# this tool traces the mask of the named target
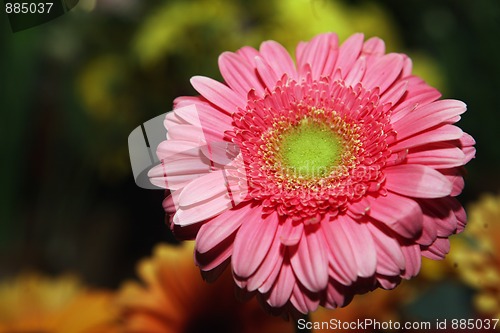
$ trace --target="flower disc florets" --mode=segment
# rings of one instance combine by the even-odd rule
[[[251,92],[246,109],[233,114],[235,129],[228,133],[228,137],[241,148],[246,168],[250,197],[263,202],[267,210],[277,210],[280,215],[289,216],[296,220],[303,219],[306,223],[319,221],[326,213],[335,216],[340,211],[345,211],[347,203],[358,200],[370,191],[380,191],[384,178],[382,170],[390,153],[387,142],[395,135],[389,122],[389,106],[379,103],[378,88],[367,92],[360,83],[354,87],[347,86],[340,80],[332,81],[327,78],[312,82],[309,77],[299,83],[284,77],[272,92],[267,92],[261,99]],[[323,160],[315,159],[311,154],[323,154]],[[294,149],[293,144],[298,152],[283,151],[283,149]],[[293,168],[291,159],[300,166]],[[310,141],[317,145],[312,147]]]

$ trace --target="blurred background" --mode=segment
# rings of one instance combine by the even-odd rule
[[[162,206],[163,192],[141,189],[134,184],[128,155],[127,138],[130,132],[145,121],[171,110],[174,97],[197,94],[188,82],[192,75],[202,75],[220,79],[216,57],[225,50],[233,51],[245,45],[257,47],[263,40],[274,39],[292,51],[298,42],[325,31],[338,32],[341,42],[354,32],[364,32],[367,37],[378,36],[385,40],[388,52],[406,52],[414,61],[415,73],[442,91],[444,97],[464,100],[469,108],[458,125],[477,140],[477,158],[467,165],[466,187],[459,199],[469,209],[477,209],[477,225],[500,225],[500,202],[496,197],[500,188],[500,61],[500,2],[496,0],[371,0],[162,0],[81,0],[73,10],[51,22],[13,34],[5,14],[0,14],[0,136],[2,144],[0,194],[0,283],[31,272],[54,278],[71,272],[84,286],[114,292],[127,280],[137,278],[136,268],[139,259],[150,256],[156,244],[174,241],[165,223]],[[500,315],[500,253],[493,247],[483,249],[477,245],[500,234],[476,232],[462,237],[451,246],[459,254],[446,262],[425,264],[421,276],[400,287],[406,294],[388,292],[384,297],[397,318],[489,318]],[[488,264],[488,278],[478,277]],[[460,255],[475,252],[480,260]],[[486,293],[486,301],[477,300]],[[492,260],[478,263],[486,257]]]

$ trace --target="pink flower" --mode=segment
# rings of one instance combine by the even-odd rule
[[[220,55],[219,65],[225,84],[206,77],[193,77],[191,83],[201,96],[176,98],[174,110],[166,116],[167,139],[158,146],[158,157],[163,162],[149,172],[152,183],[170,189],[172,194],[164,200],[164,207],[171,216],[171,227],[178,237],[184,239],[196,238],[195,260],[208,279],[215,278],[227,265],[231,266],[235,282],[244,291],[256,293],[271,308],[294,308],[303,313],[314,311],[319,305],[331,308],[346,305],[354,295],[379,287],[390,289],[419,273],[421,256],[441,260],[449,250],[448,236],[462,231],[466,223],[465,211],[455,198],[464,186],[461,169],[475,154],[473,138],[454,125],[466,110],[465,103],[455,100],[439,100],[440,93],[412,74],[412,61],[404,54],[386,53],[383,41],[375,37],[365,41],[362,34],[355,34],[339,46],[337,34],[328,33],[299,44],[296,51],[296,65],[281,45],[273,41],[264,42],[258,50],[248,47]]]

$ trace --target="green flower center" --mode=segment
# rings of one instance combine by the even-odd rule
[[[298,124],[288,129],[281,134],[282,138],[279,145],[279,155],[283,167],[297,176],[307,178],[323,177],[331,173],[332,169],[340,163],[344,148],[342,141],[336,133],[326,124],[305,118]]]

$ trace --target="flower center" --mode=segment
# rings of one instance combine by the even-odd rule
[[[341,81],[331,81],[325,78],[310,83],[307,79],[298,82],[284,78],[273,91],[269,91],[263,96],[259,96],[253,91],[249,93],[246,109],[233,114],[234,129],[226,131],[227,140],[240,148],[244,166],[237,168],[248,186],[247,197],[261,202],[266,213],[277,211],[280,216],[310,223],[317,221],[327,214],[335,215],[346,211],[348,202],[357,202],[370,192],[380,192],[384,185],[384,176],[382,169],[391,155],[387,141],[396,134],[390,124],[390,107],[379,102],[378,90],[365,90],[360,84],[352,88]]]
[[[330,127],[323,123],[304,118],[300,123],[282,133],[282,139],[279,146],[279,152],[278,157],[281,161],[284,168],[290,173],[307,178],[323,177],[329,174],[332,170],[340,161],[343,151],[343,146],[341,140]]]
[[[346,177],[357,164],[356,159],[361,148],[359,138],[359,126],[347,122],[334,111],[307,107],[308,106],[297,106],[298,114],[296,119],[279,118],[272,120],[272,127],[261,135],[261,139],[264,144],[258,153],[262,159],[261,169],[287,189],[295,189],[306,188],[317,191],[326,184],[330,187],[335,186],[339,179]]]

